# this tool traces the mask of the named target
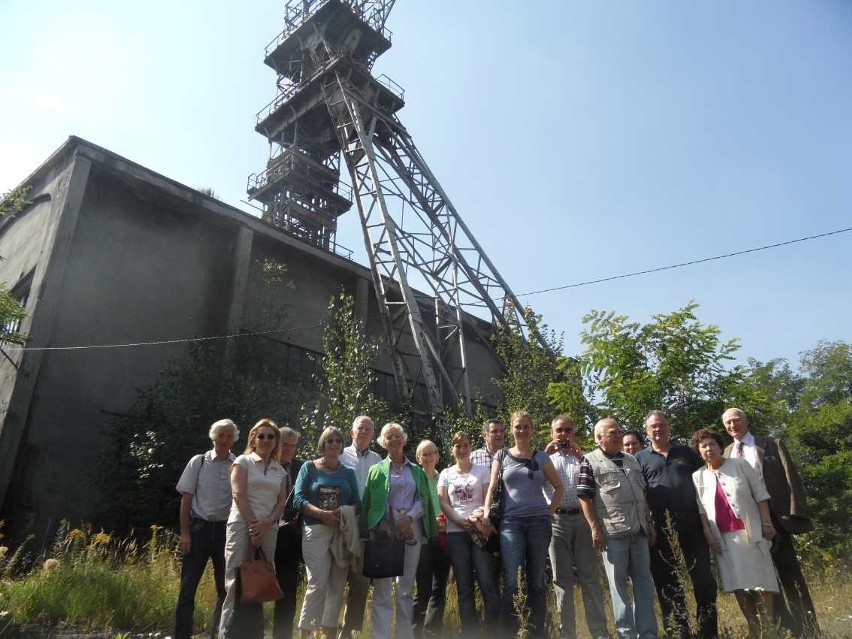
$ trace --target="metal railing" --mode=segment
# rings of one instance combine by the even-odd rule
[[[285,14],[284,18],[285,26],[284,30],[274,38],[265,48],[265,57],[267,57],[276,49],[297,29],[330,0],[291,0],[285,6]],[[360,3],[347,2],[343,2],[353,11],[353,13],[390,43],[392,39],[392,32],[384,26],[379,16],[374,13],[368,16]]]

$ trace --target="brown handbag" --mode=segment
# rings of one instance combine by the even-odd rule
[[[253,558],[242,562],[239,567],[240,587],[240,604],[252,604],[270,602],[282,598],[284,594],[280,587],[274,570],[267,561],[262,549],[257,547],[254,552]]]

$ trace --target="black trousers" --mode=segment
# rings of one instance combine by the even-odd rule
[[[416,576],[416,589],[413,605],[413,620],[415,628],[423,628],[426,633],[433,633],[442,636],[446,589],[450,565],[436,536],[428,543],[421,546],[420,556]]]
[[[801,638],[815,637],[819,635],[819,629],[811,596],[797,557],[792,536],[783,529],[778,521],[773,517],[774,527],[778,533],[774,544],[772,557],[778,576],[784,601],[780,597],[776,597],[775,611],[783,627],[787,628],[794,637]]]
[[[225,541],[225,522],[210,522],[194,518],[190,525],[190,552],[183,556],[179,593],[175,616],[174,639],[190,639],[193,633],[193,620],[195,605],[195,595],[208,561],[212,561],[214,572],[214,579],[217,592],[217,602],[213,612],[211,637],[215,637],[218,629],[222,606],[226,595],[224,583],[225,561],[224,555]]]
[[[673,547],[679,545],[691,580],[697,606],[697,617],[696,636],[702,639],[710,639],[718,636],[718,621],[716,605],[717,585],[711,569],[710,550],[705,538],[699,514],[695,512],[679,513],[670,513],[671,527],[667,522],[664,514],[654,516],[657,530],[657,541],[651,548],[651,569],[667,635],[680,639],[690,638],[688,615],[684,587],[678,576],[677,558]]]
[[[292,639],[296,612],[296,600],[302,561],[302,542],[301,525],[292,524],[279,529],[274,562],[278,581],[285,596],[275,602],[273,622],[273,639]]]

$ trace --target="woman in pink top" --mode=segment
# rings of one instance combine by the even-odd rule
[[[705,535],[711,548],[716,554],[723,591],[734,593],[748,623],[750,637],[760,637],[763,629],[770,630],[776,626],[773,610],[773,593],[778,592],[778,584],[770,555],[771,543],[776,533],[771,521],[768,502],[769,496],[762,479],[747,461],[739,459],[727,459],[722,456],[723,441],[720,433],[704,428],[692,436],[692,445],[707,465],[693,474]]]

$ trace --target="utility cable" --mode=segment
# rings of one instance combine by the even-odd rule
[[[586,286],[616,280],[694,265],[743,255],[826,237],[844,233],[852,231],[851,227],[828,232],[743,250],[725,254],[658,267],[575,283],[517,294],[518,297],[528,296]]]
[[[4,350],[9,353],[20,352],[72,351],[81,350],[127,348],[223,340],[237,338],[277,334],[301,330],[308,330],[322,328],[323,322],[315,324],[252,332],[245,332],[216,336],[162,340],[143,342],[45,347],[28,347],[12,345],[5,345]],[[663,271],[724,259],[844,233],[852,231],[852,227],[827,232],[725,254],[659,267],[576,283],[517,294],[518,297],[527,296],[579,287]],[[377,315],[367,319],[375,319],[381,316]]]
[[[125,348],[145,346],[152,346],[187,343],[223,340],[237,338],[267,335],[302,330],[321,328],[324,324],[318,324],[298,326],[264,331],[248,332],[215,336],[188,338],[183,338],[142,342],[66,346],[46,347],[27,347],[10,345],[5,347],[8,352],[29,352],[62,351]]]

